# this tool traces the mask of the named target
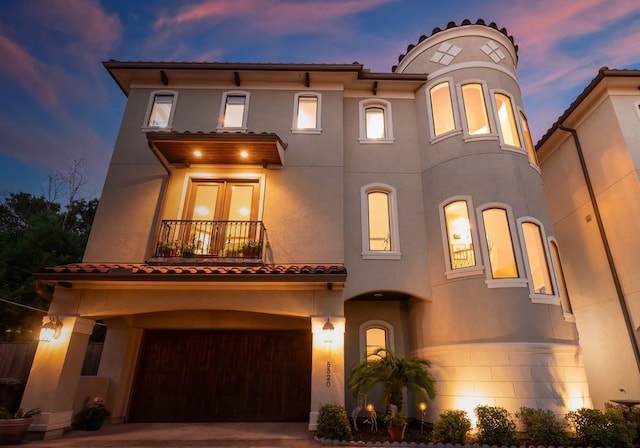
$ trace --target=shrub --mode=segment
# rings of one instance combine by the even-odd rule
[[[482,406],[475,407],[475,413],[477,417],[478,437],[479,444],[498,445],[512,445],[516,443],[515,434],[515,425],[508,411],[504,408],[500,407]]]
[[[565,422],[559,421],[552,412],[548,410],[534,409],[526,407],[521,407],[519,413],[516,414],[525,427],[531,444],[536,445],[559,446],[568,446],[569,440],[565,432],[566,428]]]
[[[464,410],[447,410],[439,415],[439,419],[434,425],[432,436],[435,443],[441,443],[464,444],[467,438],[467,434],[471,428],[471,422]]]
[[[318,416],[316,436],[320,438],[326,438],[335,440],[352,441],[352,436],[351,429],[345,408],[343,406],[335,404],[325,404],[320,407]]]
[[[604,410],[582,408],[578,410],[567,413],[567,419],[575,428],[578,441],[585,446],[596,446],[608,448],[631,448],[632,444],[634,425],[625,419],[621,410],[614,408],[608,408]]]

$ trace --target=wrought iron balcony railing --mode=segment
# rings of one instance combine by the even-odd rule
[[[245,259],[252,261],[257,261],[262,259],[266,230],[261,221],[208,221],[186,220],[163,220],[161,226],[153,258],[194,258]]]

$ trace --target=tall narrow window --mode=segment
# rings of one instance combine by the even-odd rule
[[[555,267],[556,276],[560,293],[563,312],[565,315],[568,314],[572,315],[573,313],[565,278],[557,244],[553,241],[550,241],[550,245],[553,263]]]
[[[385,144],[394,143],[391,110],[391,105],[388,101],[380,99],[369,99],[360,101],[359,106],[359,139],[360,143],[381,143]]]
[[[314,95],[297,95],[296,116],[295,129],[302,130],[318,129],[318,107],[319,105],[318,96]]]
[[[383,139],[386,137],[385,128],[385,122],[384,109],[377,107],[370,107],[366,109],[365,114],[366,119],[365,123],[366,131],[366,139]]]
[[[449,251],[450,267],[453,270],[476,266],[476,262],[467,202],[462,200],[458,200],[450,203],[444,207],[444,214]]]
[[[243,128],[245,108],[246,97],[243,95],[227,95],[226,100],[223,122],[223,127],[228,128]]]
[[[363,258],[368,259],[382,258],[387,259],[400,259],[397,218],[396,195],[394,188],[383,184],[371,184],[361,188],[362,202],[362,230]]]
[[[462,93],[467,127],[469,135],[478,135],[489,134],[491,131],[489,123],[482,85],[475,83],[462,85]]]
[[[521,145],[512,104],[511,98],[505,94],[499,93],[495,93],[494,96],[502,138],[504,144],[516,147],[520,147]]]
[[[436,85],[430,89],[430,96],[432,111],[432,123],[434,136],[438,136],[451,131],[455,129],[455,124],[450,91],[449,82],[443,82]]]
[[[376,356],[373,355],[381,349],[387,349],[387,334],[386,330],[382,328],[373,327],[366,329],[365,333],[366,343],[366,354],[367,360],[375,360],[373,361],[380,359]]]
[[[549,270],[541,227],[537,224],[525,221],[521,224],[527,261],[530,273],[530,286],[533,293],[547,295],[554,295],[554,290]]]
[[[536,156],[535,148],[533,143],[532,138],[526,117],[520,110],[519,115],[524,136],[525,143],[527,151],[530,164],[535,165],[533,166],[538,167],[537,154]]]
[[[176,94],[162,92],[153,94],[152,100],[147,111],[147,117],[145,122],[145,126],[149,127],[164,128],[170,128],[173,115],[173,108],[176,96]]]
[[[507,213],[506,209],[498,208],[485,209],[482,213],[492,278],[496,279],[515,278],[519,277],[515,256]]]

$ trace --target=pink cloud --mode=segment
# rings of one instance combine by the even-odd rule
[[[47,76],[48,71],[46,65],[42,63],[32,56],[22,47],[19,44],[0,34],[0,71],[4,72],[16,81],[38,101],[51,109],[57,105],[58,101],[55,89]]]
[[[379,6],[397,0],[350,0],[326,2],[317,1],[301,3],[289,0],[209,0],[182,8],[177,14],[167,14],[158,18],[154,24],[155,29],[170,26],[190,25],[192,22],[207,19],[219,19],[232,18],[249,23],[258,28],[266,29],[277,34],[289,34],[303,32],[312,32],[325,31],[330,26],[332,21],[367,10],[373,9]]]

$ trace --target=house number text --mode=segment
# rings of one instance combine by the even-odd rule
[[[329,361],[327,361],[326,376],[326,387],[330,387],[331,385],[331,365]]]

